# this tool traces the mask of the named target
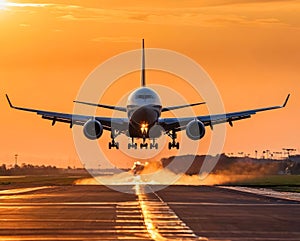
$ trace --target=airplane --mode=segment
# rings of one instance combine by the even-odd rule
[[[205,127],[209,125],[212,130],[214,125],[228,122],[231,127],[235,121],[249,118],[258,112],[266,111],[285,107],[291,94],[288,94],[283,104],[279,106],[273,106],[230,113],[176,118],[171,117],[167,118],[161,118],[161,113],[173,110],[194,106],[205,104],[205,102],[201,102],[176,106],[171,106],[163,107],[161,101],[160,97],[156,91],[146,86],[145,71],[145,61],[144,40],[143,38],[142,43],[141,85],[141,86],[132,92],[128,98],[126,107],[108,105],[92,103],[81,101],[73,101],[76,103],[110,109],[127,113],[127,118],[118,118],[98,116],[93,116],[61,113],[14,106],[6,93],[6,96],[9,106],[14,109],[35,113],[44,119],[52,121],[52,127],[57,122],[69,123],[71,129],[73,125],[79,125],[83,126],[83,132],[86,138],[90,140],[97,140],[102,136],[103,130],[111,132],[111,140],[108,145],[109,149],[114,148],[119,149],[119,143],[114,140],[119,134],[125,134],[132,140],[128,142],[128,149],[132,148],[137,150],[137,144],[133,139],[140,139],[144,140],[140,144],[140,149],[148,149],[148,144],[146,140],[150,139],[150,149],[158,149],[158,144],[156,141],[160,136],[165,135],[169,136],[173,140],[168,143],[168,149],[174,148],[179,149],[179,144],[176,140],[178,132],[185,130],[187,136],[193,140],[201,140],[205,135]]]

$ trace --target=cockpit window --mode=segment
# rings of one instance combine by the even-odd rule
[[[149,99],[153,99],[155,98],[151,95],[138,95],[137,94],[136,99],[143,99],[144,100]]]

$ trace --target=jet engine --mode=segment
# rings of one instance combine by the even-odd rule
[[[159,126],[161,125],[156,125],[156,124],[150,128],[149,133],[149,137],[152,138],[158,138],[162,136],[160,135],[162,135],[164,131],[163,127]]]
[[[189,138],[193,140],[198,140],[204,137],[205,133],[205,127],[203,123],[201,121],[197,120],[192,120],[194,121],[190,121],[186,127],[186,133]]]
[[[84,134],[87,138],[91,140],[95,140],[99,138],[100,138],[103,133],[103,127],[99,121],[95,120],[89,120],[84,124],[83,129]]]

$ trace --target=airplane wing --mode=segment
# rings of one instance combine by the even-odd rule
[[[89,120],[94,118],[100,122],[105,130],[111,130],[111,126],[118,127],[120,131],[125,130],[127,130],[126,129],[128,125],[128,119],[126,118],[120,118],[100,117],[96,117],[85,115],[78,115],[63,113],[47,111],[28,108],[18,107],[13,105],[10,100],[7,94],[6,96],[7,100],[11,108],[23,111],[31,112],[35,113],[40,116],[44,119],[51,120],[53,125],[57,122],[69,123],[71,129],[73,125],[83,125]]]
[[[125,107],[115,106],[108,105],[98,104],[87,102],[79,101],[75,100],[72,102],[77,103],[83,104],[87,105],[100,107],[108,109],[111,109],[124,112],[127,112],[127,109]]]
[[[162,112],[164,112],[172,110],[184,108],[193,106],[205,104],[207,102],[201,102],[197,103],[190,104],[175,106],[163,107],[161,111]]]
[[[79,101],[75,100],[72,102],[87,105],[100,107],[102,108],[111,109],[123,112],[127,112],[127,109],[125,107],[115,106],[99,104],[87,102]],[[175,106],[163,107],[161,110],[161,112],[171,111],[172,110],[184,108],[193,106],[205,104],[207,102],[201,102],[197,103],[190,104]]]
[[[197,119],[202,122],[205,126],[209,126],[213,129],[213,126],[217,124],[229,122],[230,125],[233,126],[233,122],[239,120],[250,118],[253,115],[259,112],[271,110],[275,109],[284,108],[286,105],[290,96],[290,94],[288,94],[283,105],[279,106],[274,106],[249,110],[219,114],[203,116],[190,117],[178,118],[163,118],[159,119],[159,124],[167,131],[173,130],[178,131],[184,130],[189,122],[193,120]]]

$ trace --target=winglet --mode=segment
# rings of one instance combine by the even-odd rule
[[[289,93],[288,96],[287,96],[285,101],[283,105],[281,106],[284,107],[285,107],[289,99],[290,95]]]
[[[7,94],[6,93],[6,97],[9,104],[11,108],[15,108],[14,107],[11,102]]]

